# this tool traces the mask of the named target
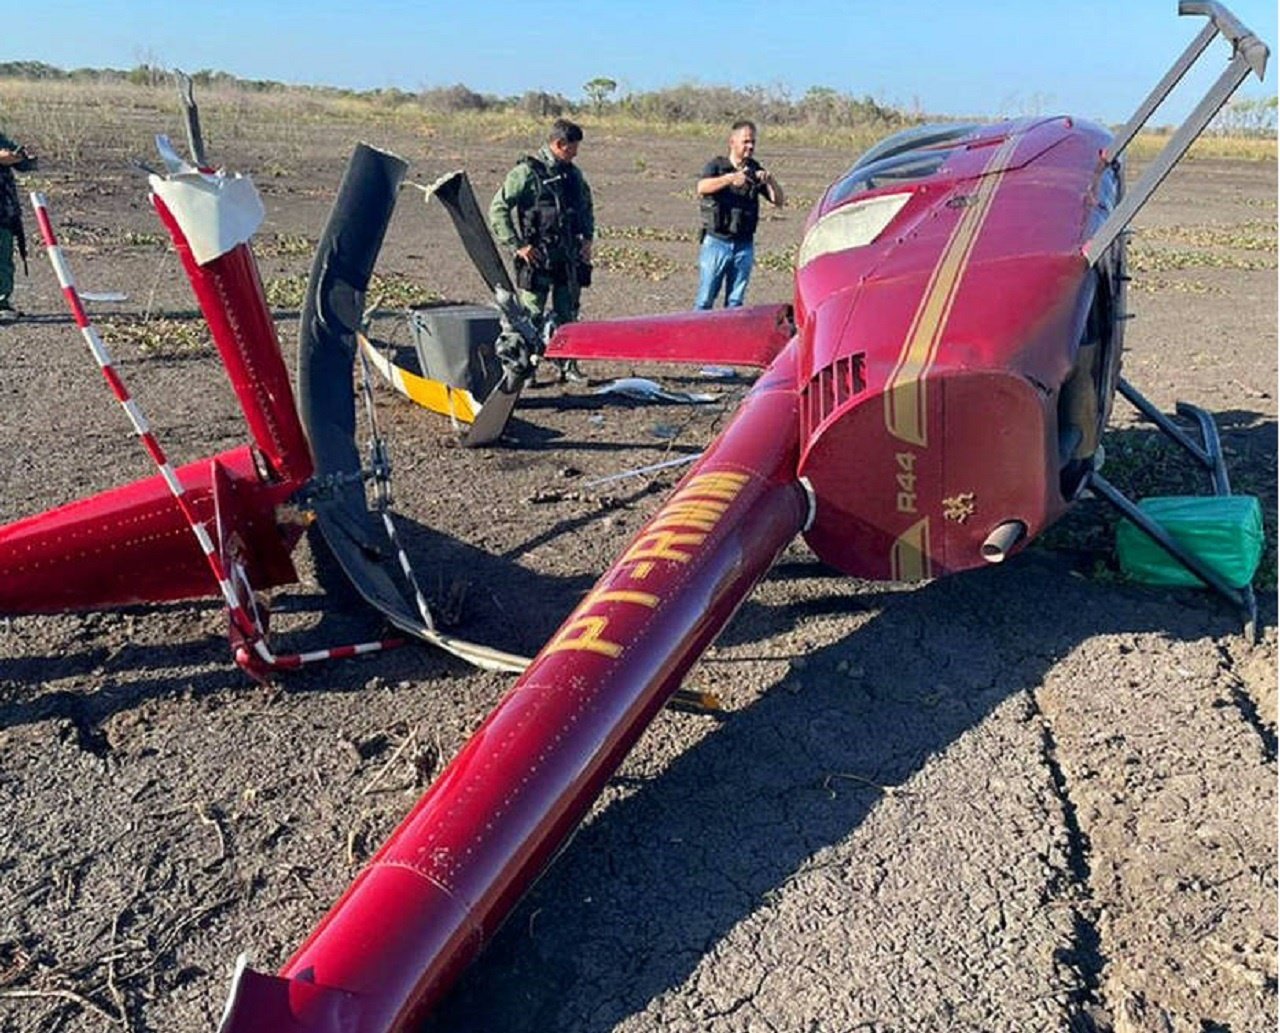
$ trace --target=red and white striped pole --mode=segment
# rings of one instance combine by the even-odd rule
[[[72,274],[53,230],[46,199],[42,193],[32,192],[30,197],[47,253],[73,317],[111,390],[129,418],[139,439],[152,458],[198,542],[226,604],[234,627],[245,641],[235,649],[235,661],[249,671],[293,669],[312,662],[349,657],[375,652],[403,644],[403,639],[390,639],[281,656],[272,653],[266,643],[261,627],[247,611],[225,568],[206,526],[197,516],[185,491],[141,410],[133,400],[115,368],[105,344],[86,314]]]

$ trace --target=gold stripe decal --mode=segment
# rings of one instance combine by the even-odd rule
[[[929,518],[924,517],[899,536],[893,546],[891,553],[891,578],[895,581],[916,581],[925,580],[931,577],[931,565],[929,543]]]
[[[648,581],[658,561],[689,565],[751,479],[749,475],[732,470],[715,470],[694,475],[664,506],[637,537],[607,575],[609,586],[594,588],[544,648],[542,656],[564,651],[586,651],[612,658],[622,655],[626,645],[624,632],[616,628],[621,606],[601,607],[605,604],[629,604],[653,611],[659,607],[662,596],[639,585],[643,582],[652,585],[661,578]],[[660,590],[676,583],[669,579],[656,586]]]
[[[886,427],[894,437],[921,447],[928,445],[926,377],[936,359],[938,348],[963,274],[1004,172],[1004,167],[1017,145],[1019,137],[1011,134],[995,152],[981,174],[974,201],[965,208],[933,271],[894,368],[889,376],[884,394]]]

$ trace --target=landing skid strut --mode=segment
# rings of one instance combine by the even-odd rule
[[[1244,620],[1246,638],[1251,642],[1256,640],[1257,609],[1256,598],[1251,584],[1238,589],[1229,584],[1198,557],[1188,550],[1095,469],[1086,476],[1084,486],[1109,503],[1178,562],[1236,607]],[[1197,442],[1176,422],[1156,407],[1125,379],[1120,377],[1117,386],[1118,392],[1209,473],[1215,496],[1230,496],[1231,491],[1217,427],[1208,412],[1187,403],[1177,402],[1176,409],[1178,416],[1195,423],[1199,430],[1201,441]]]

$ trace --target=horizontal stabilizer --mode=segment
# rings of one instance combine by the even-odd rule
[[[690,311],[657,316],[568,324],[557,329],[545,352],[548,358],[594,359],[699,364],[718,364],[766,368],[795,333],[791,306],[783,303],[707,311]]]
[[[163,475],[156,474],[0,527],[0,614],[49,613],[153,603],[206,596],[218,590],[199,543]],[[289,583],[297,576],[289,556],[294,531],[278,528],[274,510],[289,497],[290,485],[263,481],[257,474],[252,451],[244,446],[179,467],[173,474],[198,520],[208,523],[215,515],[215,480],[220,480],[235,505],[223,513],[223,536],[239,542],[238,555],[253,583],[263,588]]]

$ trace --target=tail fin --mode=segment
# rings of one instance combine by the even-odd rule
[[[264,215],[261,200],[248,177],[204,172],[188,167],[151,177],[153,203],[173,242],[212,334],[253,436],[275,479],[302,483],[312,474],[312,458],[297,415],[293,394],[259,273],[248,242]]]

